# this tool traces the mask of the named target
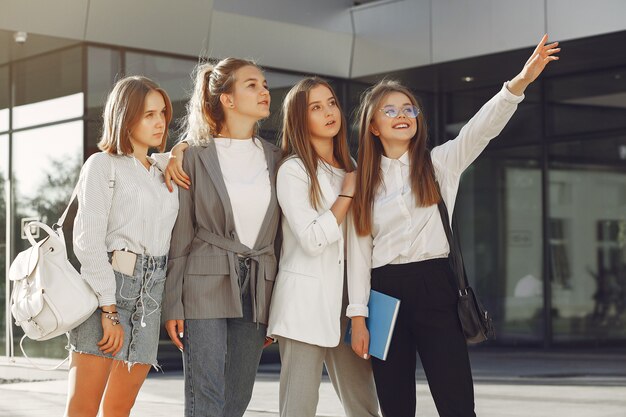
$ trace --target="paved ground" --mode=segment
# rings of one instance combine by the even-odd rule
[[[626,417],[626,352],[583,352],[481,351],[471,353],[476,385],[477,416],[486,417],[544,417]],[[53,379],[47,381],[0,384],[0,416],[17,417],[61,416],[64,408],[66,385],[64,371],[43,373],[34,371],[19,364],[0,364],[0,379],[40,379],[45,377]],[[141,392],[132,415],[140,417],[182,416],[183,392],[182,374],[177,371],[167,371],[161,374],[151,374]],[[245,417],[269,417],[278,415],[278,377],[276,365],[263,365],[257,379],[252,400]],[[321,387],[318,416],[345,416],[330,384],[326,378]],[[427,385],[418,371],[418,416],[425,417],[437,416]]]

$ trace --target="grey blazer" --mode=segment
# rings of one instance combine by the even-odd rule
[[[276,196],[276,167],[281,158],[281,149],[261,139],[267,163],[271,185],[271,199],[254,247],[250,248],[241,243],[236,233],[232,208],[220,167],[215,144],[212,140],[205,146],[192,146],[185,152],[183,167],[192,180],[190,190],[179,188],[179,212],[172,234],[163,305],[163,319],[202,319],[243,317],[238,272],[237,254],[251,258],[250,276],[251,294],[253,301],[253,321],[267,325],[269,305],[277,269],[276,251],[278,226],[280,222],[280,211]]]

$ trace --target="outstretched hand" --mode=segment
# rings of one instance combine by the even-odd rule
[[[559,59],[555,54],[561,50],[558,46],[558,42],[547,44],[548,38],[548,34],[545,34],[527,61],[519,74],[514,79],[509,82],[508,88],[513,94],[522,95],[528,85],[538,78],[548,64]]]

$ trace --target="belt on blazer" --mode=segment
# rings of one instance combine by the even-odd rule
[[[261,262],[261,258],[270,258],[274,256],[274,242],[260,249],[252,249],[240,242],[213,233],[203,228],[199,228],[196,234],[198,238],[207,243],[225,250],[227,253],[230,269],[231,291],[233,298],[241,300],[241,290],[239,282],[239,262],[235,262],[235,256],[246,258],[250,260],[250,268],[249,273],[251,278],[254,277],[254,285],[251,285],[252,298],[253,302],[253,322],[257,322],[259,310],[263,311],[268,300],[262,300],[259,294],[265,294],[265,262]]]

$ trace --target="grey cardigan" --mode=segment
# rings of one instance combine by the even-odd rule
[[[163,305],[163,319],[202,319],[243,317],[238,272],[237,254],[251,258],[250,280],[254,322],[267,324],[269,307],[277,268],[276,251],[280,244],[276,238],[280,221],[280,210],[276,197],[276,167],[281,158],[281,149],[261,139],[267,163],[271,186],[271,199],[256,242],[253,248],[249,248],[240,242],[236,233],[231,204],[223,178],[214,142],[210,141],[207,146],[192,146],[185,152],[183,167],[192,180],[190,190],[179,188],[179,212],[172,234]]]

